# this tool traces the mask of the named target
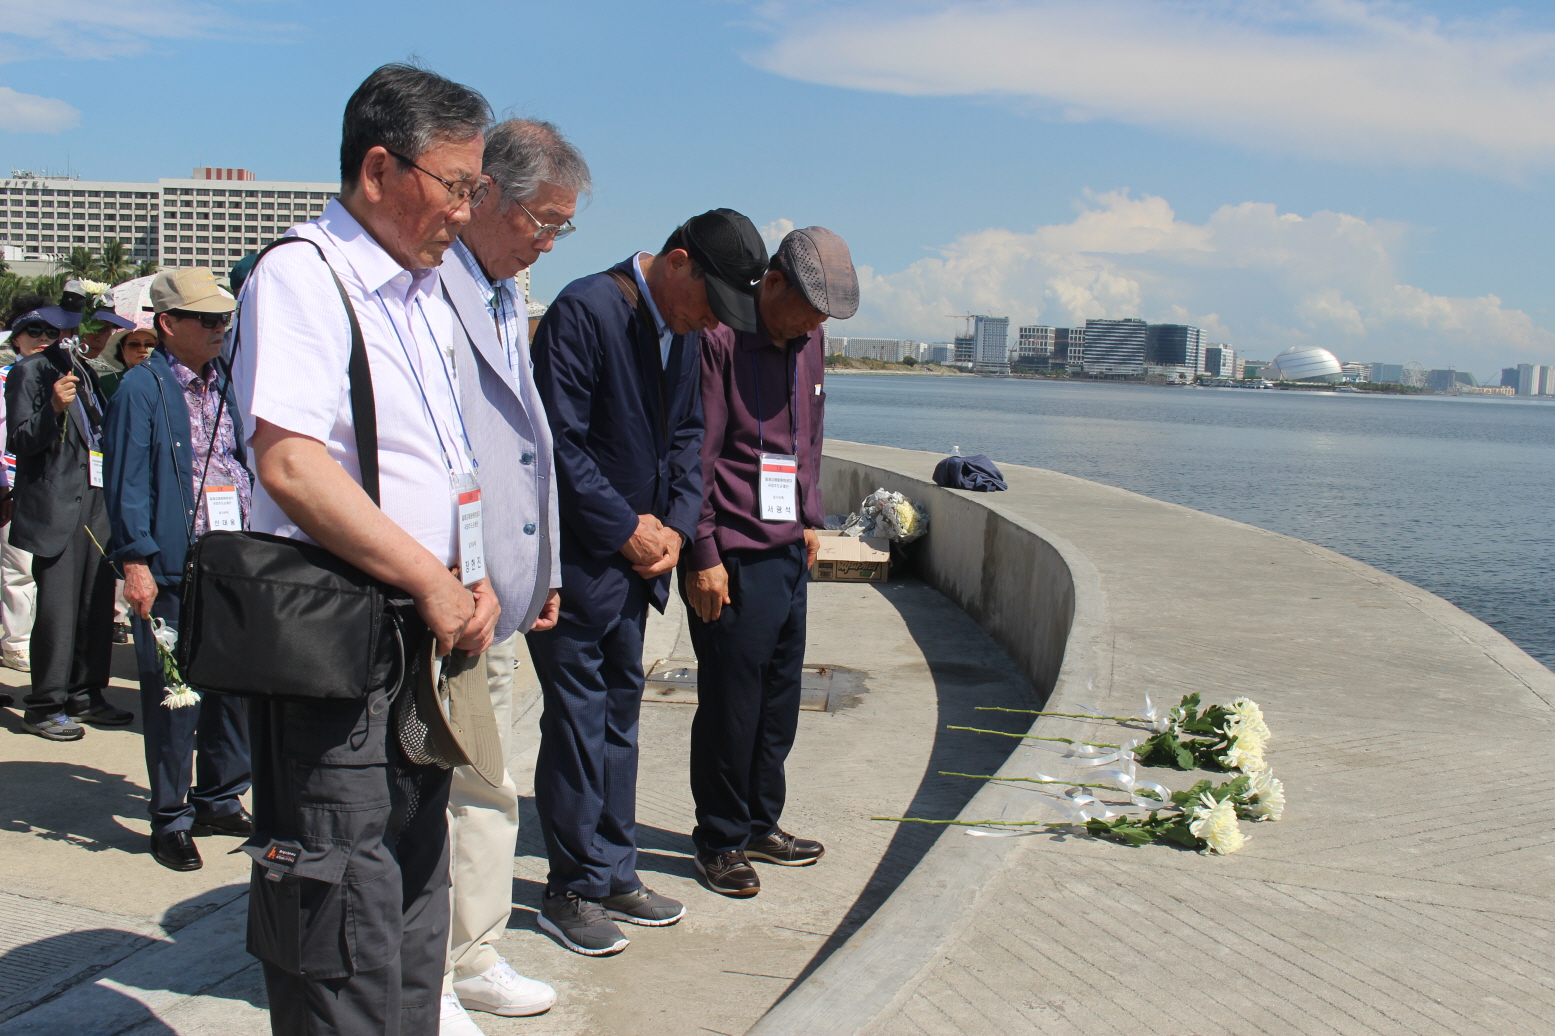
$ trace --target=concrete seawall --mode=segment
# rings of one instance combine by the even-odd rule
[[[1555,987],[1547,957],[1555,916],[1547,875],[1555,853],[1555,800],[1542,785],[1555,738],[1555,675],[1486,625],[1421,589],[1316,545],[1053,472],[1005,465],[1010,492],[980,495],[939,489],[929,481],[936,455],[831,441],[822,481],[829,512],[844,511],[882,485],[927,504],[933,525],[916,558],[919,574],[979,621],[1058,711],[1073,712],[1081,701],[1121,715],[1196,690],[1215,702],[1246,694],[1262,703],[1277,736],[1270,753],[1291,802],[1284,822],[1257,825],[1244,852],[1223,858],[1052,835],[989,840],[949,829],[873,918],[749,1031],[757,1036],[848,1033],[1281,1034],[1548,1034]],[[1042,819],[1042,808],[1018,785],[987,783],[959,815],[963,818]],[[1040,717],[1032,733],[1120,741],[1117,725]],[[1000,776],[1073,772],[1030,743],[1011,755]],[[1199,775],[1152,771],[1167,785],[1186,788]],[[1002,729],[1025,729],[1015,715]]]

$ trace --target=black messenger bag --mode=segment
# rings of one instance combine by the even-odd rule
[[[198,691],[281,701],[353,701],[392,686],[404,672],[405,650],[398,611],[413,604],[403,592],[383,584],[319,546],[294,539],[246,531],[210,531],[191,545],[184,566],[180,628],[175,655],[183,680]],[[348,316],[352,340],[349,367],[350,399],[363,488],[376,505],[380,502],[375,404],[364,339],[344,286],[329,268]],[[300,241],[313,245],[328,268],[322,249],[304,237],[277,240],[263,251]],[[235,328],[233,358],[240,347],[240,333]]]

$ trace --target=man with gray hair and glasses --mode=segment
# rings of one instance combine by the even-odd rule
[[[460,535],[460,504],[482,461],[469,446],[449,355],[459,327],[441,288],[438,266],[488,188],[480,169],[490,108],[478,93],[424,69],[388,64],[369,75],[346,104],[341,151],[342,193],[320,216],[287,232],[312,243],[277,246],[257,263],[243,288],[234,352],[239,405],[252,419],[250,442],[257,477],[250,516],[253,531],[311,541],[414,602],[401,612],[407,687],[430,686],[432,658],[458,649],[473,658],[488,648],[500,609],[487,579],[478,578],[480,551]],[[334,700],[257,700],[251,703],[254,835],[243,848],[253,857],[247,948],[263,962],[273,1031],[278,1036],[430,1036],[437,1033],[449,927],[447,801],[451,773],[396,733],[407,697],[385,690]],[[362,485],[348,374],[355,322],[365,347],[376,414],[379,502]],[[339,651],[360,648],[341,630]]]
[[[440,274],[450,303],[468,335],[457,340],[455,359],[462,405],[473,448],[483,462],[483,518],[487,528],[485,563],[502,610],[487,658],[488,687],[506,758],[509,748],[515,671],[521,634],[556,625],[561,577],[551,434],[531,369],[526,296],[514,279],[573,229],[570,219],[592,180],[583,156],[550,123],[513,118],[487,130],[482,171],[493,183],[492,193],[445,255]],[[482,1032],[465,1011],[471,1009],[507,1016],[534,1015],[549,1009],[557,997],[550,985],[517,975],[492,945],[506,930],[511,914],[514,849],[519,829],[518,790],[510,774],[495,788],[466,766],[454,770],[449,806],[453,906],[441,1036],[478,1036]]]

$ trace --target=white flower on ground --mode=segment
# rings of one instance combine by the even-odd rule
[[[1190,823],[1190,830],[1193,835],[1205,841],[1210,852],[1225,855],[1238,851],[1246,840],[1238,826],[1235,806],[1229,798],[1218,802],[1207,792],[1200,795],[1200,805],[1193,808],[1193,818]]]
[[[1229,769],[1235,769],[1245,773],[1252,773],[1268,769],[1269,765],[1265,759],[1263,742],[1258,738],[1247,735],[1243,735],[1230,741],[1225,752],[1220,758],[1220,762]]]
[[[1235,717],[1228,726],[1226,732],[1233,736],[1240,736],[1246,733],[1252,733],[1264,742],[1272,739],[1272,734],[1265,722],[1262,711],[1256,703],[1245,697],[1241,697],[1232,702],[1228,707]]]
[[[1245,809],[1246,815],[1256,821],[1277,821],[1281,819],[1285,805],[1283,783],[1273,776],[1272,770],[1265,769],[1251,773],[1248,788],[1248,797],[1254,799]]]

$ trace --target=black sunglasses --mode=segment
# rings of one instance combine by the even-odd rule
[[[207,330],[213,330],[227,327],[230,323],[232,316],[232,312],[214,313],[196,313],[188,311],[170,310],[170,314],[179,319],[194,319],[199,321],[202,327]]]
[[[17,334],[25,334],[51,341],[57,341],[61,336],[61,330],[42,323],[26,325],[16,331]]]

